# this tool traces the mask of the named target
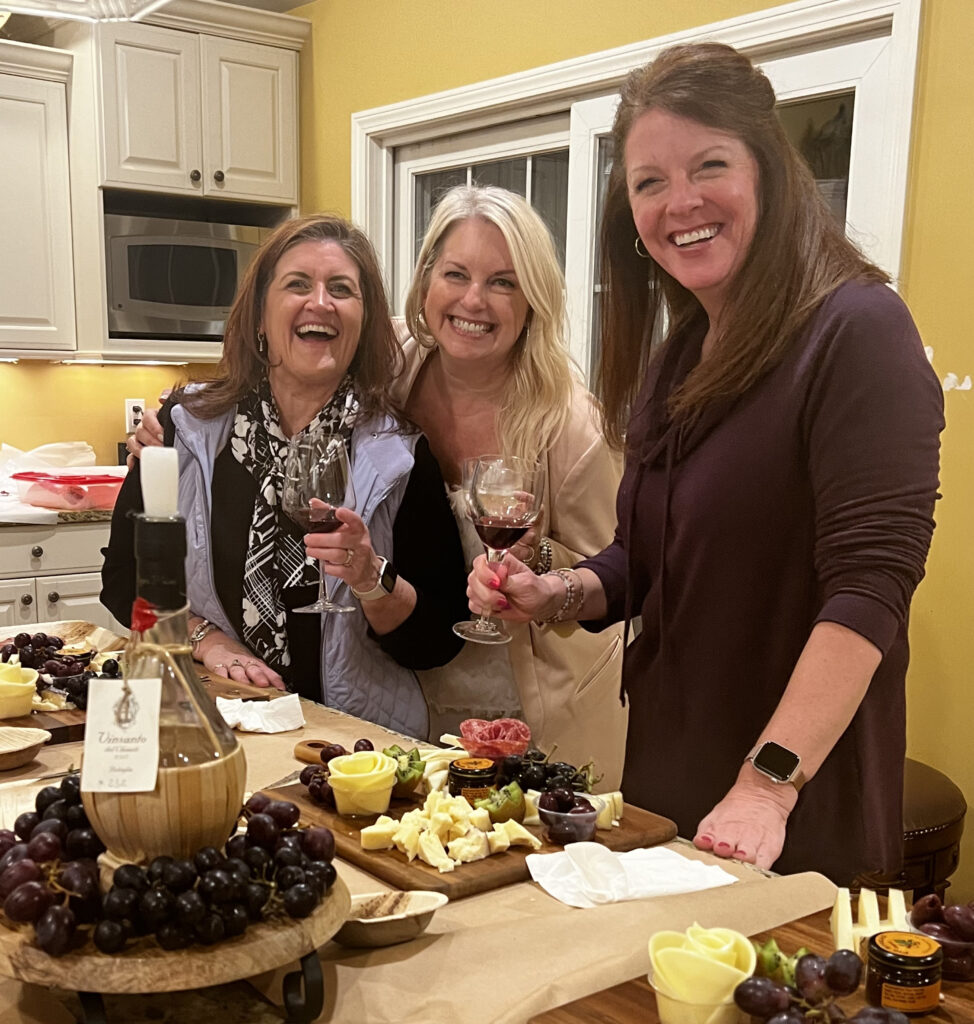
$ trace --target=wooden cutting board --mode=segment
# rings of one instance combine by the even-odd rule
[[[86,712],[75,709],[55,712],[39,711],[33,712],[29,715],[3,719],[1,724],[8,726],[44,729],[51,733],[51,745],[84,739]]]
[[[366,851],[361,848],[360,829],[374,822],[374,818],[349,819],[315,803],[308,797],[306,787],[298,782],[285,787],[266,791],[271,798],[291,801],[300,808],[302,824],[325,825],[333,831],[338,855],[380,879],[402,890],[427,890],[445,893],[451,900],[530,879],[525,857],[532,852],[545,853],[558,852],[563,848],[545,843],[539,826],[527,826],[529,830],[544,842],[541,849],[535,852],[527,847],[516,847],[475,862],[458,865],[453,872],[442,873],[417,859],[410,863],[398,850]],[[617,852],[656,845],[676,837],[678,827],[669,819],[627,804],[618,829],[597,830],[594,840]],[[394,800],[388,814],[396,818],[417,806],[417,800]]]

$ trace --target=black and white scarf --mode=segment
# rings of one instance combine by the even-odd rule
[[[250,649],[268,665],[278,671],[288,666],[291,661],[287,643],[285,610],[281,595],[284,588],[318,584],[320,572],[319,562],[307,557],[301,537],[279,527],[278,517],[289,442],[281,427],[279,416],[268,382],[265,378],[238,404],[230,442],[232,454],[258,483],[244,568],[242,608],[244,641]],[[342,435],[348,448],[358,408],[351,377],[346,375],[332,396],[304,431],[324,430]]]

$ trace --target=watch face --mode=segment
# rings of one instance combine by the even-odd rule
[[[386,593],[390,594],[393,592],[398,575],[391,562],[386,561],[379,579],[379,584]]]
[[[798,756],[786,748],[774,742],[770,741],[763,744],[754,757],[753,763],[756,768],[783,782],[790,780],[799,766],[800,760]]]

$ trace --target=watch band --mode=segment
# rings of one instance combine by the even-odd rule
[[[352,594],[361,602],[367,602],[380,599],[392,593],[394,589],[398,574],[388,559],[381,556],[376,585],[367,591],[357,591],[354,587],[350,587]]]
[[[799,792],[806,780],[801,768],[801,759],[796,753],[773,741],[765,741],[754,748],[746,759],[757,770],[777,784],[791,784]]]
[[[197,653],[200,642],[211,632],[219,628],[214,624],[204,618],[190,633],[189,638],[194,656]]]

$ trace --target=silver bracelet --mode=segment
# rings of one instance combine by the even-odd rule
[[[557,576],[565,583],[566,591],[564,600],[560,608],[552,615],[543,619],[537,620],[539,624],[553,624],[562,622],[580,608],[584,600],[584,588],[582,580],[578,573],[572,569],[560,569],[544,574]]]
[[[543,536],[539,543],[538,549],[539,553],[537,562],[533,570],[536,575],[543,575],[550,571],[552,562],[553,554],[551,543],[548,537]]]

